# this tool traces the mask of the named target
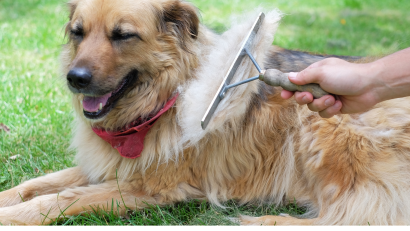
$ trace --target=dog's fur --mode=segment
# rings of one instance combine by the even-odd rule
[[[74,138],[72,145],[78,152],[77,159],[79,166],[28,181],[14,188],[0,193],[0,223],[5,224],[48,224],[65,209],[64,214],[75,215],[95,207],[117,211],[117,203],[111,204],[112,200],[120,202],[119,212],[125,212],[124,202],[129,209],[139,209],[149,204],[164,205],[195,198],[208,200],[216,204],[229,199],[238,199],[241,203],[258,202],[282,204],[295,199],[300,206],[307,206],[309,211],[302,220],[288,216],[242,217],[242,224],[290,225],[319,224],[410,224],[410,98],[403,98],[380,103],[373,109],[362,114],[336,116],[330,119],[323,119],[291,100],[282,100],[278,89],[257,81],[231,91],[226,102],[222,103],[207,131],[201,131],[195,110],[203,110],[221,81],[218,70],[228,68],[222,58],[232,61],[231,55],[222,49],[232,44],[240,44],[240,39],[233,38],[225,44],[220,42],[235,33],[243,37],[243,33],[232,31],[227,35],[216,35],[200,25],[196,9],[188,3],[177,0],[125,0],[121,1],[73,0],[69,4],[71,13],[67,33],[82,24],[85,36],[81,39],[71,34],[68,44],[64,47],[62,57],[64,75],[76,65],[91,66],[93,71],[93,87],[97,90],[115,88],[126,74],[135,69],[139,72],[137,85],[126,94],[106,117],[92,122],[84,118],[81,105],[82,94],[74,94],[73,103],[76,113]],[[140,117],[145,118],[159,110],[176,91],[182,93],[176,105],[159,119],[146,137],[144,150],[141,157],[134,160],[122,158],[116,150],[92,132],[91,126],[114,131],[124,128]],[[265,68],[277,68],[284,72],[299,71],[324,57],[272,47],[265,53],[266,44],[272,41],[261,36],[253,49],[259,62],[265,60]],[[110,34],[117,27],[127,31],[138,32],[139,37],[120,42],[110,41]],[[280,16],[275,12],[268,16],[264,30],[275,30]],[[241,66],[242,79],[254,73],[248,61]],[[249,30],[249,23],[237,27],[236,31]],[[205,90],[197,91],[203,85]]]

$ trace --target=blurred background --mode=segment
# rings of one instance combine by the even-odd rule
[[[69,95],[59,71],[59,55],[61,44],[65,44],[64,33],[64,26],[68,19],[65,2],[61,0],[0,0],[0,192],[30,178],[72,166],[74,151],[67,151],[70,137],[72,116]],[[203,23],[219,33],[225,30],[230,21],[230,17],[260,7],[265,10],[279,8],[285,15],[276,34],[274,44],[289,49],[340,55],[369,56],[377,56],[390,53],[410,46],[410,0],[404,0],[231,0],[191,0],[200,10]]]

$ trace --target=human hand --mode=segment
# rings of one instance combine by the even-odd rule
[[[301,105],[306,104],[310,110],[317,112],[324,118],[329,118],[337,114],[345,114],[361,112],[369,109],[380,101],[375,90],[378,81],[368,74],[370,67],[366,64],[355,64],[336,58],[328,58],[311,65],[300,73],[289,73],[289,80],[294,83],[300,85],[304,85],[310,83],[317,83],[327,92],[337,95],[336,98],[331,95],[321,97],[320,99],[313,99],[312,93],[306,92],[292,92],[283,90],[281,94],[282,98],[289,99],[294,95],[297,103]]]

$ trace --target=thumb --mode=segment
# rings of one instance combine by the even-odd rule
[[[321,74],[320,69],[321,68],[309,67],[304,70],[298,73],[299,72],[290,72],[288,77],[291,82],[298,85],[303,85],[311,83],[320,83],[321,78]]]

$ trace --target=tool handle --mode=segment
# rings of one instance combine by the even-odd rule
[[[320,85],[312,83],[311,84],[301,85],[297,85],[291,82],[288,78],[288,73],[283,73],[280,71],[276,69],[269,69],[267,70],[263,70],[260,74],[259,79],[263,81],[267,84],[273,86],[279,86],[286,90],[291,91],[308,92],[312,93],[313,97],[316,99],[321,98],[321,97],[326,95],[330,95],[331,94],[323,90],[320,86]]]

